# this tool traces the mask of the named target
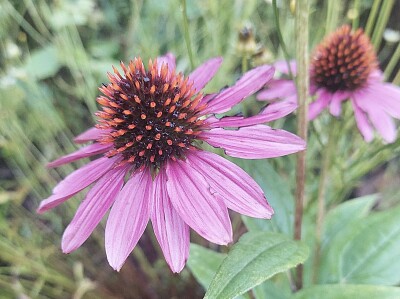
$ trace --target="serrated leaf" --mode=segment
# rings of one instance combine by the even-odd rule
[[[211,298],[226,299],[233,298],[246,292],[252,288],[260,284],[277,273],[282,272],[294,267],[300,263],[304,262],[308,255],[308,247],[301,243],[290,239],[283,235],[275,233],[265,232],[249,232],[242,237],[233,247],[231,251],[222,263],[207,292],[205,298]]]
[[[300,291],[290,298],[297,299],[339,299],[359,299],[368,298],[391,299],[396,299],[400,298],[400,287],[390,287],[370,285],[321,285],[304,289]]]

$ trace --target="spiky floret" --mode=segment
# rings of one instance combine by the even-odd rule
[[[311,68],[312,69],[311,76],[313,81],[316,86],[325,88],[332,92],[341,91],[352,91],[357,89],[365,84],[371,72],[378,67],[377,59],[372,45],[369,39],[364,33],[361,28],[353,32],[350,26],[344,25],[326,38],[320,45],[318,45],[312,59]]]
[[[191,82],[180,73],[176,75],[175,70],[169,70],[166,64],[158,66],[156,61],[149,61],[147,71],[140,58],[136,58],[127,65],[121,62],[122,74],[114,67],[114,74],[108,73],[110,84],[101,86],[100,90],[104,95],[97,98],[97,102],[102,106],[102,110],[96,113],[99,119],[97,127],[109,131],[99,142],[115,144],[113,148],[106,154],[110,157],[120,154],[123,158],[121,164],[130,163],[135,169],[146,167],[157,169],[170,159],[183,158],[186,150],[192,147],[192,143],[202,129],[203,121],[198,118],[203,107],[199,106],[202,96],[193,87]]]

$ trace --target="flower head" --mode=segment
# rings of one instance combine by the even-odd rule
[[[236,116],[217,119],[213,114],[225,112],[259,89],[272,77],[274,70],[269,66],[263,66],[249,71],[232,86],[217,93],[203,96],[201,90],[217,71],[222,61],[219,57],[211,59],[203,64],[187,77],[175,72],[175,58],[169,54],[149,63],[147,69],[139,58],[126,65],[121,62],[122,74],[114,67],[114,74],[109,74],[110,83],[99,88],[103,94],[97,100],[102,107],[102,111],[97,112],[98,124],[74,139],[77,143],[92,142],[75,152],[51,162],[49,167],[56,167],[82,158],[96,155],[100,156],[69,175],[54,188],[51,196],[41,202],[38,212],[43,212],[60,204],[85,188],[93,184],[65,232],[62,241],[62,250],[67,253],[79,248],[89,236],[107,211],[111,208],[105,231],[105,244],[108,261],[114,269],[119,270],[137,243],[150,220],[167,262],[174,272],[181,271],[188,256],[189,246],[189,227],[208,240],[217,244],[226,244],[232,241],[232,230],[227,208],[249,216],[270,219],[273,213],[261,189],[253,179],[235,164],[213,153],[204,151],[199,146],[204,141],[215,147],[223,148],[227,155],[251,159],[277,157],[305,149],[305,142],[291,133],[281,130],[274,130],[262,123],[284,116],[289,112],[271,104],[259,114],[248,118]]]
[[[382,74],[379,68],[375,52],[369,39],[361,29],[352,32],[350,26],[345,25],[326,37],[316,48],[312,57],[310,72],[310,85],[311,95],[315,96],[315,100],[309,106],[309,120],[316,118],[328,106],[331,114],[337,117],[341,115],[341,105],[343,101],[350,100],[353,108],[356,122],[359,129],[367,143],[373,139],[373,126],[386,142],[393,142],[396,137],[396,129],[392,117],[400,119],[400,88],[392,84],[384,83]],[[295,92],[296,88],[294,82],[286,79],[273,80],[269,88],[258,95],[259,100],[267,100],[278,96],[285,97],[290,97],[293,102],[296,98]]]

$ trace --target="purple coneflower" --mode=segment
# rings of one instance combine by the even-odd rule
[[[344,25],[326,38],[315,50],[311,63],[310,84],[311,94],[317,97],[309,106],[309,119],[313,120],[328,106],[331,114],[337,117],[341,115],[341,103],[347,99],[351,101],[357,125],[366,142],[373,140],[373,126],[386,142],[394,142],[396,135],[396,128],[392,117],[400,119],[400,88],[392,84],[383,82],[383,76],[379,68],[375,52],[368,38],[361,29],[354,31],[348,25]],[[257,99],[266,100],[275,98],[284,93],[284,97],[289,96],[295,101],[294,95],[296,90],[294,82],[286,79],[271,81],[271,88],[260,93]],[[276,68],[287,75],[287,69],[281,61]]]
[[[269,219],[274,214],[261,189],[253,179],[239,167],[218,155],[200,149],[200,143],[204,141],[213,146],[224,149],[228,156],[252,159],[277,157],[304,150],[305,142],[298,137],[286,131],[273,129],[261,123],[283,117],[290,109],[281,109],[271,104],[261,114],[246,118],[233,116],[217,119],[213,114],[226,112],[245,98],[257,91],[272,77],[274,70],[269,66],[262,66],[248,72],[232,86],[218,93],[205,96],[200,91],[214,75],[222,62],[221,58],[210,59],[185,78],[182,74],[175,72],[175,58],[171,53],[154,61],[150,61],[146,70],[140,58],[136,59],[127,66],[121,62],[122,74],[114,67],[114,74],[109,74],[110,83],[99,88],[104,95],[96,99],[103,109],[97,113],[99,124],[75,138],[76,143],[92,142],[86,146],[49,164],[50,167],[56,167],[79,159],[96,155],[100,156],[69,175],[55,187],[51,196],[41,202],[38,212],[43,212],[60,204],[85,188],[93,184],[65,232],[62,239],[62,251],[68,253],[80,247],[89,236],[107,211],[111,208],[105,231],[105,245],[108,261],[114,269],[119,270],[143,233],[150,218],[156,236],[172,272],[181,272],[187,259],[189,248],[189,226],[206,239],[217,244],[226,244],[232,241],[232,230],[227,208],[249,216]]]

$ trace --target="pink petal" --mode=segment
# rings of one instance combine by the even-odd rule
[[[286,80],[282,79],[283,80],[272,80],[268,83],[267,88],[258,93],[257,98],[259,100],[272,100],[278,98],[283,98],[296,94],[297,91],[296,86],[294,81],[290,80]]]
[[[127,258],[134,248],[145,229],[149,219],[150,214],[151,202],[150,198],[152,191],[152,180],[150,172],[147,169],[143,171],[134,173],[119,193],[112,208],[106,225],[105,236],[105,245],[108,262],[115,270],[119,271]]]
[[[90,141],[96,140],[109,133],[111,131],[109,130],[99,129],[95,127],[93,127],[75,137],[74,140],[75,143],[84,143]]]
[[[282,60],[275,62],[274,65],[273,65],[277,72],[284,74],[289,74],[288,63],[285,61],[287,60]],[[289,61],[290,68],[292,72],[293,75],[296,75],[297,71],[297,65],[295,60],[290,60],[292,61]]]
[[[338,117],[340,116],[341,112],[341,105],[342,101],[343,101],[350,97],[350,93],[337,91],[332,96],[330,104],[330,112],[333,116]]]
[[[167,178],[164,170],[160,170],[154,181],[153,195],[154,205],[151,214],[151,220],[155,234],[168,264],[174,273],[178,273],[183,269],[189,254],[189,247],[190,241],[189,228],[172,206],[170,199],[167,192]]]
[[[392,84],[384,83],[379,82],[369,86],[363,94],[362,96],[365,102],[370,102],[371,104],[375,103],[379,103],[380,107],[386,111],[390,115],[395,118],[400,119],[400,88]]]
[[[205,85],[210,81],[218,70],[223,60],[221,57],[217,57],[209,60],[204,63],[193,71],[189,76],[190,79],[193,80],[193,87],[198,91],[202,90]]]
[[[159,56],[157,59],[157,63],[158,69],[160,72],[163,63],[167,65],[169,73],[171,74],[171,72],[175,70],[176,66],[176,61],[175,56],[171,53],[167,53],[167,54],[163,56]]]
[[[62,240],[62,249],[64,253],[69,253],[80,247],[90,235],[101,220],[104,215],[111,206],[122,186],[127,169],[122,167],[111,170],[100,179],[97,182],[88,193],[84,201],[80,205],[73,219],[64,232]]]
[[[232,241],[232,230],[227,208],[222,199],[214,195],[215,191],[210,189],[210,186],[203,176],[195,170],[185,161],[168,162],[167,169],[167,178],[168,176],[167,186],[168,194],[175,209],[184,221],[201,236],[213,243],[224,245]]]
[[[92,156],[98,154],[107,152],[112,146],[112,144],[93,143],[78,150],[72,153],[59,158],[47,164],[47,167],[51,168],[60,166],[83,158]]]
[[[222,113],[228,111],[230,108],[239,103],[245,98],[253,94],[267,83],[272,77],[274,72],[274,68],[268,65],[264,65],[253,69],[244,74],[233,86],[226,89],[217,94],[213,99],[208,102],[208,107],[204,110],[203,114],[214,113]]]
[[[365,113],[360,109],[357,103],[358,102],[357,98],[357,94],[355,94],[353,100],[351,100],[354,112],[356,123],[358,127],[366,142],[368,142],[372,141],[373,137],[373,130],[367,118]]]
[[[332,94],[328,91],[324,89],[320,89],[317,94],[317,98],[309,105],[308,117],[310,121],[316,118],[329,104],[332,97]]]
[[[239,127],[250,126],[260,124],[278,119],[283,117],[291,113],[297,108],[297,104],[291,102],[285,101],[281,101],[274,103],[270,104],[258,114],[250,117],[233,116],[229,117],[224,117],[219,120],[215,118],[209,117],[210,121],[206,121],[211,128],[234,127]]]
[[[202,174],[213,189],[222,196],[227,207],[244,215],[253,217],[270,219],[274,212],[266,200],[263,191],[253,179],[243,170],[233,163],[215,154],[203,151],[193,151],[187,158],[192,167]]]
[[[368,93],[368,90],[362,90],[355,95],[358,106],[366,113],[367,113],[371,123],[377,130],[384,140],[390,143],[394,142],[396,138],[396,128],[393,120],[390,115],[385,112],[379,102],[375,96],[373,99],[369,98],[373,95]]]
[[[300,138],[293,134],[283,130],[276,130],[264,125],[253,125],[255,126],[244,127],[237,130],[227,130],[220,128],[212,129],[208,131],[204,131],[200,136],[211,145],[215,147],[219,147],[224,149],[226,154],[235,157],[251,159],[257,159],[278,157],[294,153],[306,149],[306,143]]]
[[[37,210],[38,213],[42,213],[50,209],[55,207],[68,199],[91,184],[97,180],[111,169],[114,165],[116,161],[116,158],[110,158],[102,157],[91,162],[82,167],[68,175],[65,179],[58,183],[58,184],[53,190],[53,195],[46,199],[41,202],[39,207]]]

